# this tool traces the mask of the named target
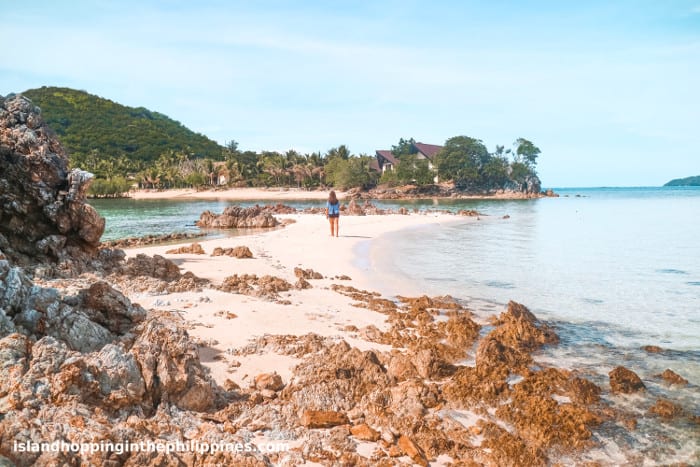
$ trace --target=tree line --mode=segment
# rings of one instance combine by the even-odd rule
[[[378,171],[375,156],[352,154],[347,146],[341,145],[322,153],[318,152],[303,154],[291,149],[284,153],[267,151],[259,152],[239,150],[236,141],[230,142],[223,148],[219,159],[203,158],[185,152],[171,151],[161,154],[154,162],[138,172],[130,173],[128,165],[121,165],[108,157],[95,157],[82,161],[80,168],[93,172],[97,178],[93,183],[90,193],[96,196],[111,196],[125,193],[135,186],[152,189],[188,188],[205,189],[218,186],[237,187],[291,187],[307,189],[332,188],[343,190],[354,188],[369,189],[379,185],[394,186],[410,184],[420,186],[434,184],[436,177],[441,181],[451,181],[458,190],[477,193],[486,193],[504,189],[523,190],[528,180],[536,176],[536,163],[541,150],[527,139],[519,138],[510,149],[500,144],[490,153],[481,140],[465,136],[457,136],[447,140],[432,162],[419,158],[413,145],[414,139],[402,139],[391,149],[398,162],[392,170]]]
[[[446,140],[443,148],[430,163],[418,157],[412,138],[401,139],[391,149],[398,162],[392,170],[380,172],[374,155],[352,154],[347,146],[341,145],[322,152],[302,154],[293,150],[282,153],[269,151],[241,151],[235,141],[222,146],[202,135],[194,132],[164,115],[141,108],[132,108],[80,91],[67,88],[43,87],[23,93],[42,109],[43,118],[56,133],[69,154],[70,165],[94,173],[96,177],[89,192],[94,196],[120,196],[134,187],[158,189],[179,188],[209,188],[215,186],[293,187],[311,189],[332,187],[343,190],[354,188],[368,189],[380,185],[430,185],[437,179],[441,182],[453,181],[456,188],[463,191],[486,192],[501,189],[519,190],[536,175],[536,165],[540,150],[532,142],[522,138],[515,141],[511,149],[500,145],[490,152],[481,140],[466,136],[457,136]]]

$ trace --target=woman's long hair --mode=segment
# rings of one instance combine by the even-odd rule
[[[333,191],[330,191],[328,201],[331,204],[338,204],[338,199],[337,199],[335,191],[331,190]]]

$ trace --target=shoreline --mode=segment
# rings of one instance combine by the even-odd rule
[[[200,191],[193,189],[171,189],[161,190],[143,189],[131,191],[127,198],[137,200],[229,200],[250,201],[254,200],[281,201],[326,200],[330,190],[315,190],[309,191],[304,189],[283,187],[284,188],[235,188],[204,190]],[[470,195],[440,196],[413,196],[399,195],[392,197],[376,197],[370,196],[366,193],[360,193],[359,199],[394,201],[403,200],[437,199],[446,200],[519,200],[538,199],[547,196],[543,195],[532,195],[510,192],[492,194],[490,195]],[[336,190],[337,195],[340,200],[348,201],[356,196],[353,192]]]

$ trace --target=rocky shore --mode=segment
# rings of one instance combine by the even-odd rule
[[[16,97],[0,102],[0,465],[180,465],[385,465],[540,465],[596,462],[592,452],[612,429],[634,434],[638,421],[659,420],[698,428],[696,410],[669,399],[657,399],[632,368],[612,368],[606,385],[596,384],[577,370],[544,364],[538,358],[542,349],[560,345],[556,330],[536,318],[524,305],[513,302],[488,320],[478,316],[452,297],[383,297],[373,291],[351,260],[357,242],[380,234],[388,228],[454,221],[454,216],[420,215],[358,216],[356,225],[341,225],[341,238],[319,237],[326,219],[277,207],[279,214],[262,209],[224,213],[228,218],[251,219],[260,216],[289,226],[234,240],[227,238],[203,241],[183,249],[160,245],[126,251],[99,246],[104,223],[84,200],[90,174],[67,170],[66,156],[29,101]],[[640,398],[648,409],[640,413],[618,407],[611,396],[621,394]],[[670,369],[658,379],[679,386],[691,384]],[[207,215],[204,221],[223,226],[235,221]],[[358,203],[347,211],[372,208]],[[50,449],[56,442],[65,444],[68,449]]]

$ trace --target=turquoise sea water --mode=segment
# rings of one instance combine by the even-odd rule
[[[394,293],[439,295],[448,294],[465,301],[476,313],[485,316],[500,312],[510,299],[526,304],[535,314],[554,325],[562,341],[560,345],[542,352],[538,361],[578,369],[601,386],[608,386],[607,373],[619,364],[637,371],[653,396],[670,398],[700,416],[700,188],[605,188],[555,189],[561,197],[532,200],[418,201],[375,203],[381,207],[404,207],[423,209],[475,209],[484,214],[479,220],[457,219],[453,223],[426,226],[390,233],[359,245],[358,262],[370,277],[376,276],[376,289],[386,295]],[[697,426],[682,422],[666,423],[641,416],[638,429],[631,434],[612,425],[600,432],[602,448],[587,459],[598,459],[607,464],[629,464],[637,454],[649,465],[700,461],[700,438]],[[155,201],[107,200],[92,203],[107,219],[106,239],[177,231],[198,231],[194,223],[205,208],[220,213],[230,201]],[[684,388],[668,387],[653,376],[670,368],[692,383]],[[639,399],[611,395],[614,403],[639,415],[648,410]],[[658,345],[666,351],[651,355],[639,348],[644,345]],[[287,203],[296,207],[323,206],[321,201]]]
[[[491,206],[482,203],[478,209],[487,214],[477,222],[457,223],[440,227],[418,228],[384,236],[372,245],[374,267],[392,273],[396,280],[411,284],[418,289],[499,303],[515,300],[524,303],[545,318],[605,327],[601,342],[635,345],[654,344],[678,350],[700,350],[700,189],[639,188],[599,189],[559,189],[560,197],[525,201],[510,201]]]
[[[525,201],[479,202],[476,209],[489,215],[475,222],[459,221],[451,224],[422,227],[384,235],[366,245],[364,265],[369,275],[375,274],[380,293],[450,295],[463,300],[481,317],[500,313],[509,300],[519,301],[554,326],[561,339],[560,345],[545,350],[537,356],[537,361],[580,371],[602,387],[608,387],[608,372],[620,364],[634,370],[646,384],[649,398],[630,396],[605,396],[608,401],[640,418],[636,431],[621,430],[614,424],[604,424],[595,435],[601,447],[585,455],[584,460],[596,460],[606,465],[667,465],[677,463],[700,466],[700,432],[697,425],[686,421],[665,422],[646,415],[650,399],[665,398],[678,402],[694,415],[700,415],[700,188],[590,188],[556,190],[561,197]],[[682,388],[665,385],[657,376],[668,367],[691,382]],[[659,354],[649,354],[640,348],[645,345],[657,345],[666,350]],[[563,464],[578,464],[582,459],[562,459]]]

